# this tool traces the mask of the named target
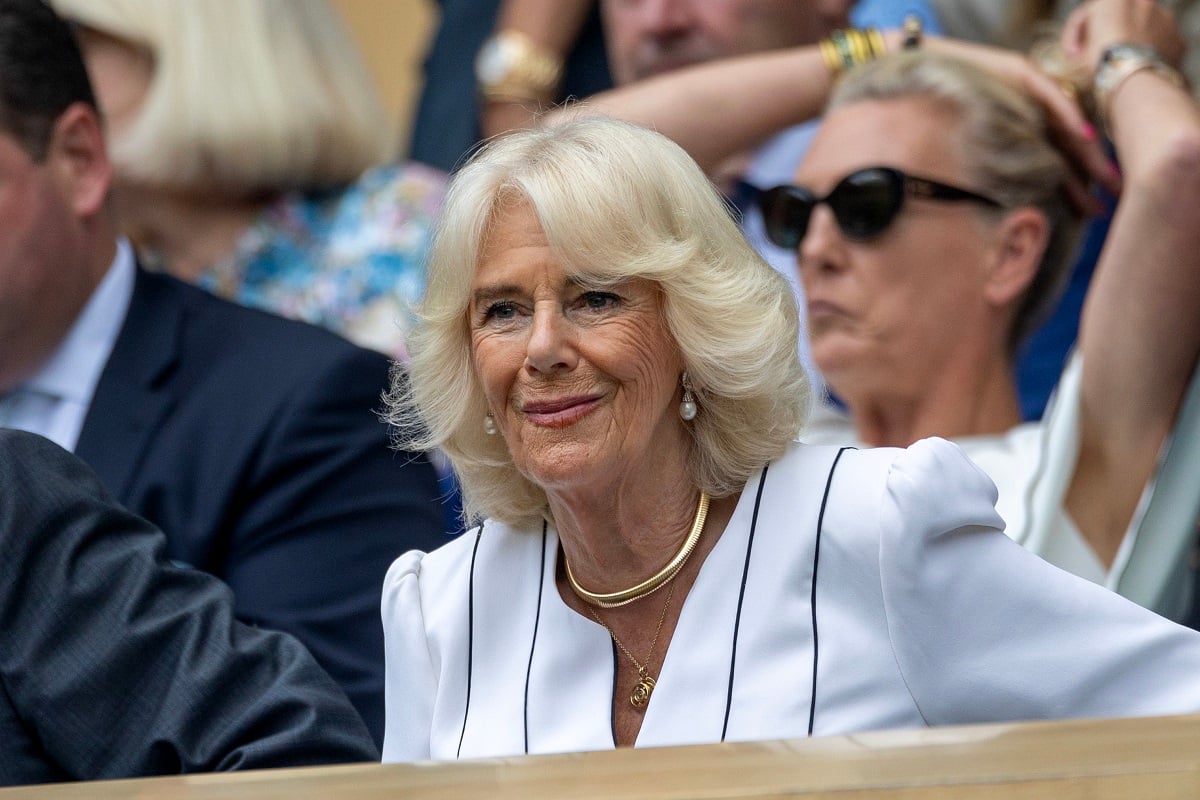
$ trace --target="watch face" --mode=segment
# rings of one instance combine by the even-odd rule
[[[1103,54],[1103,61],[1107,62],[1130,58],[1147,59],[1157,61],[1161,60],[1158,54],[1153,48],[1146,45],[1124,44],[1118,44],[1108,47]]]
[[[484,85],[493,85],[504,79],[511,65],[511,53],[507,52],[503,40],[491,39],[479,50],[475,66],[477,80]]]

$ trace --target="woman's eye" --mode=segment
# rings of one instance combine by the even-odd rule
[[[580,299],[582,305],[587,308],[593,310],[601,310],[609,308],[618,304],[619,298],[613,293],[594,291],[584,292]]]
[[[484,313],[484,320],[509,320],[516,316],[516,305],[510,301],[497,301],[487,306]]]

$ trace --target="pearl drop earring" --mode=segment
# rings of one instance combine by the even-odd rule
[[[495,435],[498,431],[497,425],[491,412],[488,412],[485,416],[483,424],[484,432],[488,435]]]
[[[683,390],[682,401],[679,407],[679,413],[682,419],[686,421],[690,421],[694,419],[697,413],[698,409],[692,390],[692,385],[689,374],[685,371],[682,375],[681,379]]]

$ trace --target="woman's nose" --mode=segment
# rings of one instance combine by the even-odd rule
[[[841,233],[832,210],[822,203],[817,205],[812,211],[806,233],[798,248],[798,269],[801,275],[807,270],[816,268],[823,269],[833,268],[839,261],[837,253],[843,242]]]
[[[576,330],[557,305],[552,308],[547,305],[535,308],[531,325],[525,364],[526,368],[543,373],[550,373],[570,370],[575,366],[577,359],[575,344]]]

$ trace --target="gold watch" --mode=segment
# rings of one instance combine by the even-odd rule
[[[517,31],[505,30],[492,35],[480,49],[475,62],[475,72],[480,92],[485,99],[496,101],[534,102],[545,105],[554,102],[563,70],[563,61],[561,57],[539,46],[527,36]]]

